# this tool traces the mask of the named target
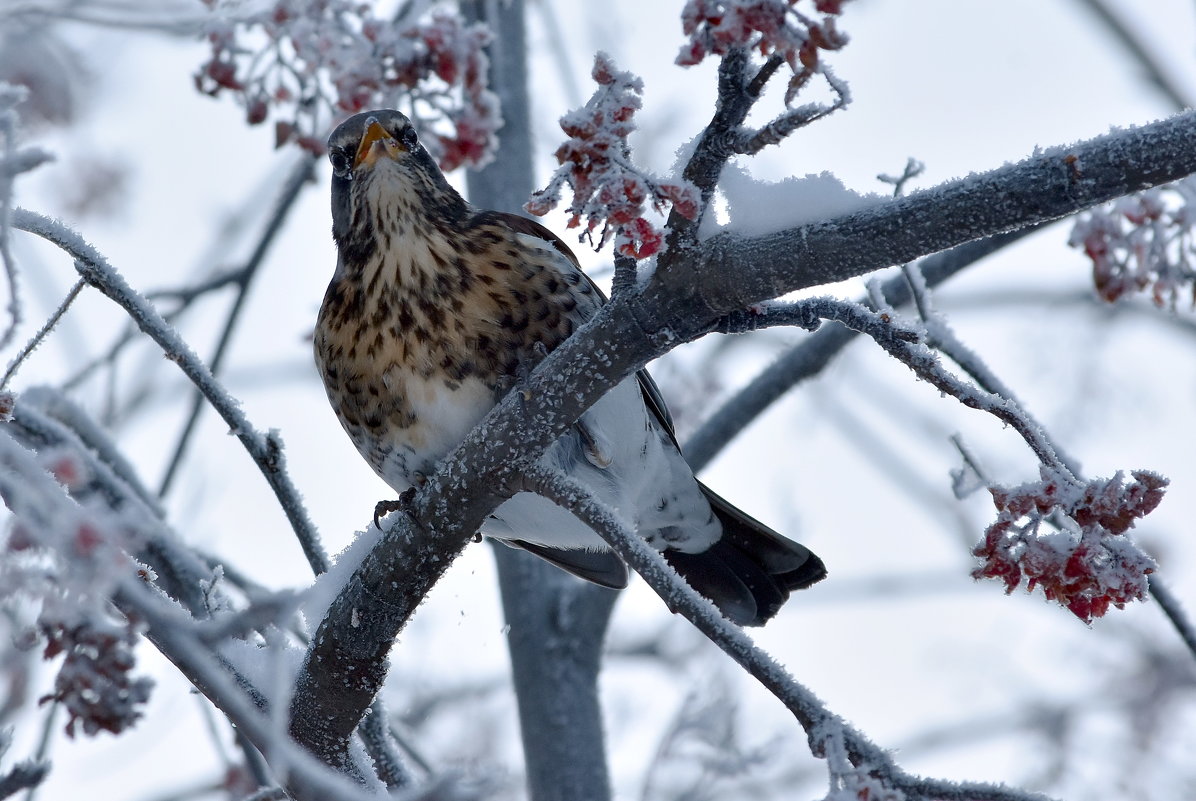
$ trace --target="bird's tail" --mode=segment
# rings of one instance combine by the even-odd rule
[[[804,589],[824,578],[827,572],[821,559],[804,546],[783,537],[741,511],[703,485],[703,490],[723,528],[722,538],[704,552],[691,554],[673,550],[664,551],[665,558],[694,589],[713,602],[727,618],[740,625],[760,626],[772,618],[788,598],[791,591]]]

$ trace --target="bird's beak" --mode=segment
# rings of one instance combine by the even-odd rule
[[[354,169],[362,165],[372,166],[382,154],[395,161],[406,149],[393,137],[386,130],[376,119],[370,118],[367,122],[367,126],[357,149],[353,165]]]

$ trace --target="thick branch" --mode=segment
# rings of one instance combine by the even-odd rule
[[[702,243],[697,252],[664,254],[655,275],[673,313],[662,322],[673,328],[691,322],[694,308],[721,314],[795,290],[844,280],[887,266],[905,262],[976,239],[1056,219],[1117,197],[1182,178],[1196,171],[1196,112],[1190,112],[1133,129],[1116,132],[1066,148],[1054,148],[1020,162],[896,199],[855,213],[754,238],[722,233]]]

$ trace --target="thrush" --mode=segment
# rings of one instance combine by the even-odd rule
[[[518,215],[474,208],[450,186],[403,113],[378,109],[350,117],[332,132],[327,149],[332,168],[332,218],[338,261],[319,313],[314,339],[315,357],[333,410],[359,452],[381,478],[399,493],[419,484],[523,375],[597,311],[606,298],[583,272],[569,248],[543,225]],[[666,406],[648,373],[640,371],[601,397],[541,458],[540,463],[574,478],[615,511],[727,617],[740,625],[761,625],[776,613],[791,593],[825,577],[823,562],[806,548],[772,531],[700,484],[681,454]],[[564,509],[536,494],[519,493],[499,506],[481,527],[484,535],[532,553],[581,578],[615,589],[627,585],[627,567],[597,534]]]

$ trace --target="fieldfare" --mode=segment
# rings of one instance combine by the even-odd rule
[[[399,493],[420,482],[528,370],[593,315],[605,300],[561,239],[536,222],[517,215],[474,208],[450,186],[404,115],[390,109],[357,114],[340,124],[330,137],[333,233],[340,257],[317,319],[314,343],[316,362],[335,413],[363,458]],[[792,590],[804,588],[826,576],[822,561],[808,549],[771,531],[700,484],[680,452],[666,408],[652,379],[642,370],[611,390],[541,457],[541,463],[570,475],[617,512],[693,586],[735,623],[760,626],[775,614]],[[597,534],[559,506],[537,495],[521,492],[498,507],[481,529],[485,535],[530,552],[582,578],[614,589],[627,585],[627,567]]]

